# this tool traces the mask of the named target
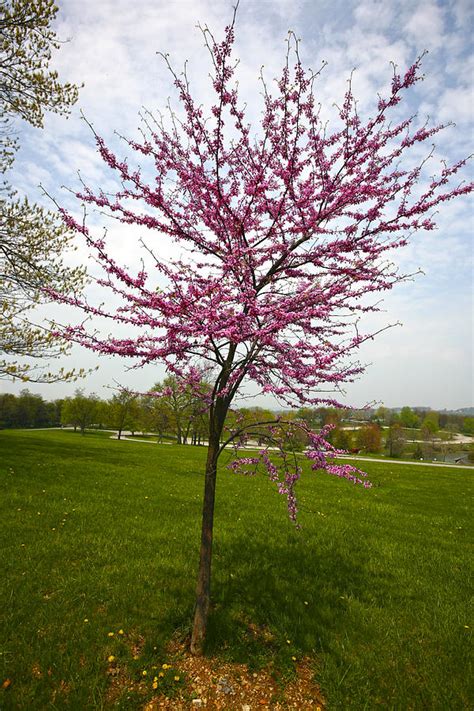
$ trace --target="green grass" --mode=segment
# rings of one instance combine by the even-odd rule
[[[300,532],[288,520],[284,501],[264,477],[242,478],[227,471],[222,463],[217,492],[213,581],[213,606],[207,652],[260,667],[272,662],[283,681],[291,676],[291,656],[310,656],[330,709],[448,709],[454,711],[472,708],[470,653],[474,623],[468,614],[472,554],[472,475],[470,471],[363,462],[375,486],[367,491],[322,474],[307,472],[299,486]],[[139,709],[151,693],[151,680],[144,682],[133,699],[110,693],[109,654],[131,679],[140,679],[142,670],[168,662],[165,647],[174,634],[187,635],[192,614],[198,548],[205,448],[112,441],[100,433],[83,436],[69,432],[13,432],[0,432],[0,540],[2,559],[0,614],[0,681],[11,679],[9,688],[0,692],[0,709]]]

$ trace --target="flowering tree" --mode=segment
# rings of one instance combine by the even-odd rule
[[[123,304],[116,310],[57,293],[58,300],[78,306],[93,317],[104,317],[128,326],[128,337],[104,336],[83,324],[65,328],[63,335],[99,353],[133,357],[142,365],[160,360],[190,388],[200,383],[204,363],[213,382],[208,404],[209,444],[206,464],[200,563],[191,650],[198,654],[203,648],[209,607],[214,502],[218,459],[226,443],[242,441],[257,425],[261,447],[256,456],[237,460],[233,468],[244,469],[262,462],[281,493],[287,496],[290,516],[296,518],[294,486],[301,473],[295,456],[280,450],[280,458],[270,458],[267,447],[296,424],[272,420],[263,436],[261,423],[237,425],[231,433],[224,432],[226,414],[244,382],[252,381],[262,392],[274,395],[284,404],[325,404],[338,407],[338,402],[320,395],[329,386],[333,391],[358,376],[364,368],[350,358],[364,340],[375,335],[359,331],[358,315],[378,309],[367,297],[390,288],[404,278],[386,256],[406,243],[409,232],[434,229],[433,213],[436,206],[472,190],[472,186],[450,184],[465,161],[442,166],[438,176],[422,182],[424,163],[402,163],[402,157],[444,127],[415,127],[415,116],[392,124],[389,115],[419,78],[419,60],[402,76],[395,71],[387,97],[379,99],[372,119],[361,121],[350,83],[339,113],[340,123],[331,134],[323,124],[313,90],[317,75],[302,68],[296,39],[290,34],[285,66],[273,94],[262,79],[264,106],[259,134],[252,135],[234,83],[234,18],[222,42],[215,41],[208,28],[201,28],[212,60],[215,102],[208,117],[193,98],[186,73],[177,75],[165,57],[181,100],[182,117],[170,109],[168,120],[147,116],[140,141],[124,139],[131,152],[138,154],[143,167],[136,169],[120,158],[96,135],[98,152],[122,183],[115,195],[83,187],[77,198],[110,213],[123,223],[149,228],[155,241],[143,246],[153,268],[132,273],[115,259],[105,237],[96,237],[87,225],[61,210],[67,226],[82,234],[106,273],[98,282]],[[306,427],[313,467],[364,484],[361,473],[349,466],[336,465],[326,454],[335,451],[325,440],[329,427],[316,434]],[[160,245],[167,235],[178,245],[181,255],[171,262],[160,253]],[[147,160],[154,173],[152,182],[147,178]]]

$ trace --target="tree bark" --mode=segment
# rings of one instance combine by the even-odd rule
[[[202,655],[204,647],[210,604],[210,591],[214,508],[217,471],[217,463],[219,455],[220,438],[225,418],[225,413],[219,417],[214,413],[210,419],[209,443],[205,474],[204,499],[203,503],[200,556],[194,618],[190,649],[193,655]]]

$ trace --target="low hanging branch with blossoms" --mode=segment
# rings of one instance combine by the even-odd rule
[[[52,294],[60,301],[127,327],[127,338],[87,330],[87,322],[63,329],[61,335],[98,353],[135,358],[138,366],[160,361],[183,382],[193,385],[198,368],[205,367],[212,382],[208,398],[209,444],[206,468],[201,549],[196,608],[191,648],[196,653],[202,652],[209,608],[213,517],[217,468],[226,415],[244,384],[252,383],[259,392],[275,396],[283,405],[324,404],[339,406],[338,401],[320,396],[326,388],[336,392],[363,372],[363,366],[352,358],[361,344],[375,334],[359,332],[359,318],[380,308],[368,297],[388,290],[405,278],[390,261],[389,253],[402,247],[413,232],[435,229],[434,212],[444,203],[472,191],[472,185],[452,184],[467,160],[441,165],[436,177],[426,178],[426,168],[435,161],[431,147],[421,164],[411,157],[445,126],[416,127],[416,116],[390,122],[405,93],[420,80],[420,59],[404,74],[394,72],[388,96],[378,98],[372,118],[361,120],[350,81],[333,132],[322,122],[314,88],[319,74],[303,69],[296,38],[290,33],[285,65],[272,93],[263,80],[263,112],[256,131],[247,122],[234,79],[237,64],[233,58],[235,15],[221,42],[216,41],[207,27],[201,28],[212,62],[211,78],[215,101],[209,113],[193,99],[186,72],[177,75],[165,55],[181,105],[181,113],[169,109],[168,119],[145,114],[141,140],[124,140],[127,147],[143,164],[141,168],[121,159],[95,134],[98,152],[122,185],[114,195],[84,186],[76,197],[127,224],[141,226],[151,233],[143,253],[152,265],[134,274],[114,257],[113,238],[96,237],[84,218],[82,224],[61,208],[66,225],[83,236],[105,274],[98,282],[120,306],[115,308],[90,303],[83,298]],[[270,458],[268,447],[279,425],[271,424],[258,456],[282,494],[287,495],[291,517],[296,517],[294,486],[300,475],[299,464],[288,457]],[[334,454],[323,432],[307,434],[311,443],[307,453],[315,467],[362,484],[364,477],[352,467],[327,461],[327,454]],[[164,247],[171,239],[176,258],[165,259]]]
[[[366,477],[366,473],[351,465],[336,464],[332,459],[346,452],[333,446],[327,438],[334,425],[326,425],[318,432],[313,432],[303,420],[286,420],[282,417],[269,421],[256,422],[248,424],[241,423],[242,417],[237,417],[238,424],[229,430],[229,435],[220,446],[220,454],[227,446],[232,445],[234,457],[227,467],[234,472],[246,475],[255,475],[262,464],[265,468],[270,481],[276,484],[279,494],[286,496],[290,519],[296,523],[298,510],[295,487],[302,473],[302,468],[292,440],[302,434],[305,445],[305,454],[312,462],[312,469],[328,473],[348,480],[355,484],[360,484],[367,488],[371,488],[372,484]],[[254,456],[241,456],[240,451],[249,445],[250,438],[257,438],[259,446]],[[266,428],[263,432],[262,427]]]

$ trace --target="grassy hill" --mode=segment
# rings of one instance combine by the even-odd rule
[[[473,623],[468,610],[472,564],[472,473],[466,470],[426,468],[364,462],[374,488],[368,491],[308,469],[299,485],[300,531],[287,518],[285,503],[264,476],[244,478],[226,471],[223,459],[217,490],[212,618],[207,652],[232,662],[247,662],[252,670],[270,669],[281,687],[293,678],[296,659],[308,658],[330,709],[467,709],[474,701],[468,686]],[[73,709],[142,708],[157,692],[152,689],[153,670],[170,663],[160,680],[167,695],[186,695],[186,680],[179,672],[179,657],[170,658],[169,640],[186,638],[192,615],[198,549],[205,449],[112,441],[100,433],[83,437],[70,432],[8,432],[0,432],[0,543],[3,554],[0,613],[0,689],[0,709]],[[118,684],[117,677],[131,680],[130,686]]]

